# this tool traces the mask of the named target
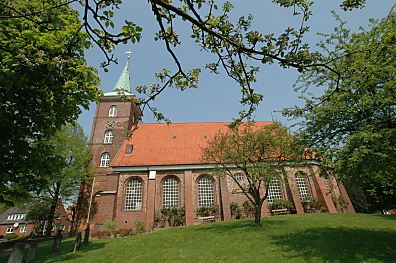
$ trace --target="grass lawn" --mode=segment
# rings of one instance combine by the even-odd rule
[[[254,229],[252,220],[245,220],[207,224],[198,226],[162,229],[149,234],[115,239],[95,240],[76,254],[71,253],[73,245],[73,239],[64,240],[62,254],[57,257],[48,254],[50,244],[43,244],[38,252],[40,257],[36,262],[170,262],[396,262],[396,216],[380,215],[346,214],[306,214],[304,215],[291,215],[270,217],[262,219],[263,227],[259,230]]]

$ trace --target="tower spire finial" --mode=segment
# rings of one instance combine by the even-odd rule
[[[124,53],[128,54],[127,55],[127,60],[129,63],[129,61],[131,57],[131,55],[132,53],[130,49]]]

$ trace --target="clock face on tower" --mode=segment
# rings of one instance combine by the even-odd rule
[[[114,122],[110,121],[108,122],[107,123],[106,128],[114,128],[115,125]]]

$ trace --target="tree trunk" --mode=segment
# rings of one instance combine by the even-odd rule
[[[261,226],[261,214],[262,204],[261,199],[260,201],[256,201],[255,204],[255,226],[256,228],[260,228]]]
[[[46,235],[48,238],[51,234],[51,230],[52,230],[55,212],[58,202],[60,190],[60,187],[61,183],[59,182],[57,182],[55,187],[54,196],[53,201],[52,199],[50,210],[47,219]]]

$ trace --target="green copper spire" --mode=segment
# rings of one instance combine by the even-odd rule
[[[125,91],[130,93],[131,91],[130,77],[128,68],[129,64],[129,62],[128,61],[118,80],[113,90],[114,91]]]

